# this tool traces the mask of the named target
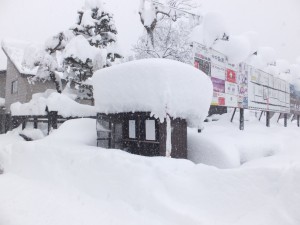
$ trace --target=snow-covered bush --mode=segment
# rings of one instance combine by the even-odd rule
[[[55,82],[57,91],[60,93],[62,92],[62,85],[61,78],[65,79],[70,85],[76,89],[78,98],[93,99],[92,87],[86,83],[86,80],[91,77],[96,70],[112,65],[117,59],[122,57],[118,50],[117,37],[117,31],[114,24],[113,15],[105,10],[100,0],[86,0],[84,7],[78,13],[78,19],[76,23],[67,30],[52,37],[47,40],[43,49],[28,49],[25,63],[28,67],[39,66],[39,71],[33,80],[40,79],[48,79]]]

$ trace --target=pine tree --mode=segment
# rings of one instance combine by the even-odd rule
[[[117,32],[116,28],[114,24],[113,15],[107,12],[102,9],[102,5],[99,1],[95,3],[87,3],[84,9],[78,12],[78,21],[76,25],[72,29],[75,35],[82,35],[89,41],[90,45],[99,48],[103,49],[109,47],[117,42],[117,37],[116,39]],[[117,53],[108,52],[108,58],[111,63],[117,58],[121,58],[121,54]]]
[[[117,48],[117,31],[114,24],[113,15],[104,10],[100,0],[87,0],[83,9],[78,12],[78,18],[76,24],[66,31],[58,34],[52,37],[47,41],[43,50],[38,53],[32,54],[35,59],[33,64],[40,67],[38,75],[33,79],[47,79],[52,80],[56,85],[56,89],[60,94],[62,91],[61,75],[64,74],[64,78],[69,84],[68,86],[76,89],[78,98],[93,99],[92,87],[86,81],[90,78],[96,70],[113,65],[116,61],[122,57]],[[31,63],[30,67],[34,66]]]
[[[64,59],[64,64],[67,77],[71,79],[72,85],[78,87],[78,98],[93,99],[93,94],[92,87],[84,82],[93,75],[94,71],[101,68],[111,66],[116,58],[121,58],[121,54],[115,52],[110,50],[112,46],[116,45],[117,39],[116,37],[117,33],[112,14],[109,13],[103,10],[102,4],[99,2],[87,2],[84,8],[78,12],[78,20],[75,26],[71,28],[75,36],[83,36],[87,40],[90,45],[91,52],[95,52],[93,58],[82,58],[75,54],[73,55],[67,55]],[[99,49],[99,51],[92,50],[91,48]],[[107,55],[104,58],[103,55]]]

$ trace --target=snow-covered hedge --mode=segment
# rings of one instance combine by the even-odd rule
[[[186,119],[190,126],[198,127],[207,115],[212,96],[212,84],[210,78],[199,70],[189,65],[175,61],[163,59],[148,59],[130,62],[97,71],[93,77],[95,104],[98,112],[109,113],[148,111],[157,118],[163,121],[167,114],[172,117],[178,117]]]
[[[12,115],[46,115],[46,107],[48,107],[48,111],[57,111],[59,115],[66,117],[87,116],[95,116],[96,114],[95,108],[92,106],[80,104],[73,99],[69,96],[65,94],[60,94],[50,89],[46,91],[47,92],[34,94],[31,101],[23,104],[19,102],[13,103],[10,108]]]

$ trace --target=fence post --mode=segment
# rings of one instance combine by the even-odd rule
[[[23,131],[26,127],[26,117],[22,117],[22,129]]]
[[[34,129],[37,129],[38,127],[38,122],[36,121],[38,121],[36,116],[35,118],[34,116]]]
[[[240,124],[239,128],[240,130],[244,130],[244,109],[242,108],[240,108]]]
[[[11,122],[11,130],[16,128],[20,125],[19,120],[19,118],[17,117],[12,116],[11,119],[12,117]]]
[[[270,113],[268,110],[266,113],[266,126],[269,127],[270,127]]]
[[[259,117],[259,122],[261,119],[264,111],[261,111],[261,113]]]
[[[278,123],[280,119],[282,114],[280,112],[279,118],[278,116],[277,123]]]
[[[56,111],[50,111],[48,114],[48,135],[50,132],[51,128],[56,129],[57,129],[57,122],[58,112]]]
[[[285,113],[284,116],[284,127],[287,127],[287,113]]]
[[[58,112],[56,111],[54,111],[49,113],[52,113],[52,125],[53,129],[57,129],[59,127],[57,126]]]
[[[231,118],[231,121],[232,123],[236,112],[236,108],[235,107]]]
[[[11,114],[6,114],[6,118],[5,129],[5,133],[12,130],[12,118]]]

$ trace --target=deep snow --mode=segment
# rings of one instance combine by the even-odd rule
[[[0,163],[4,168],[5,173],[0,176],[0,224],[10,225],[55,224],[131,224],[160,224],[164,225],[189,224],[283,224],[299,224],[300,218],[298,211],[300,204],[300,155],[298,151],[299,128],[290,123],[288,129],[273,123],[268,135],[262,122],[246,121],[245,132],[239,131],[236,122],[231,126],[224,127],[225,121],[206,123],[206,129],[200,134],[202,139],[215,138],[215,142],[224,142],[223,151],[228,148],[227,143],[232,142],[232,146],[236,146],[248,153],[264,151],[264,147],[271,141],[282,146],[279,151],[275,151],[273,156],[266,157],[248,158],[248,162],[234,169],[222,169],[202,164],[195,164],[190,161],[158,157],[151,158],[133,155],[119,150],[96,148],[95,119],[81,119],[68,121],[46,138],[32,142],[24,142],[13,132],[0,136]],[[275,142],[270,138],[277,133],[281,133],[283,138]],[[242,133],[250,139],[247,140],[234,136],[238,133]],[[223,131],[223,139],[217,139]],[[216,136],[211,132],[216,130]],[[255,143],[259,139],[264,141]]]

